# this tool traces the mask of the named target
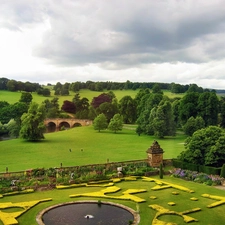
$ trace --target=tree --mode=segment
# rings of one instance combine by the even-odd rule
[[[198,115],[202,117],[205,122],[206,126],[213,125],[217,125],[218,121],[219,102],[217,95],[213,92],[204,92],[199,95],[198,104]]]
[[[118,108],[115,104],[107,102],[104,103],[102,103],[96,110],[99,114],[102,113],[104,113],[105,117],[106,115],[107,121],[108,123],[113,117],[117,112],[118,114]]]
[[[137,121],[138,125],[140,125],[141,129],[146,133],[150,135],[153,135],[154,131],[152,134],[152,121],[155,116],[153,116],[152,111],[153,108],[157,107],[160,102],[163,98],[163,95],[161,94],[155,93],[157,94],[147,94],[142,97],[140,102],[137,107],[138,113],[139,115]]]
[[[85,98],[80,98],[80,94],[78,93],[77,92],[72,100],[73,104],[74,103],[76,107],[76,113],[79,112],[86,110],[88,110],[89,106],[89,101],[88,99],[84,97]]]
[[[152,93],[154,93],[163,94],[162,89],[161,91],[160,85],[156,83],[156,85],[155,83],[153,87],[152,88]]]
[[[136,101],[131,98],[131,96],[125,96],[119,101],[119,105],[120,113],[123,117],[124,123],[128,124],[135,123],[136,119],[137,119],[136,106]]]
[[[63,87],[61,90],[61,94],[62,96],[66,96],[69,95],[69,89],[67,89]]]
[[[42,104],[39,106],[36,102],[32,102],[29,107],[28,112],[23,114],[21,118],[22,123],[21,124],[20,137],[29,141],[37,141],[45,138],[43,134],[46,128],[44,124],[45,114],[45,109],[44,104]]]
[[[203,119],[201,119],[203,118],[199,116],[195,118],[194,117],[190,117],[186,123],[183,127],[185,134],[190,135],[188,136],[192,136],[192,134],[196,131],[205,127],[205,123]]]
[[[1,120],[0,122],[0,135],[5,134],[9,133],[8,132],[6,125],[1,123]]]
[[[48,96],[52,95],[51,94],[51,93],[49,88],[44,88],[42,92],[42,95],[47,97]]]
[[[222,166],[223,163],[225,159],[225,132],[223,129],[216,126],[209,126],[209,127],[199,130],[193,133],[192,137],[187,138],[185,142],[185,147],[186,151],[182,152],[179,156],[178,158],[186,162],[203,165],[216,166]]]
[[[223,164],[221,170],[220,177],[221,177],[225,178],[225,164]]]
[[[102,113],[100,114],[94,119],[93,123],[94,129],[99,131],[99,133],[101,129],[102,130],[106,129],[108,125],[106,116]]]
[[[188,93],[195,92],[202,93],[203,92],[203,88],[202,87],[198,87],[198,85],[196,84],[191,84],[188,89],[187,92]]]
[[[0,79],[0,90],[7,90],[7,81],[8,83],[9,79],[3,77],[1,78]]]
[[[110,102],[111,104],[112,100],[111,95],[104,93],[100,94],[98,97],[94,97],[92,100],[91,104],[94,108],[98,108],[101,104],[105,102]]]
[[[225,128],[225,97],[222,97],[222,95],[220,100],[219,104],[220,102],[219,106],[220,104],[219,111],[219,121],[220,119],[219,123],[222,128]]]
[[[8,90],[14,92],[12,91],[17,91],[17,81],[13,80],[9,80],[7,83],[7,88]]]
[[[113,118],[111,119],[109,124],[108,127],[109,130],[114,131],[114,133],[115,133],[120,130],[122,130],[123,124],[123,119],[121,115],[119,114],[115,114]]]
[[[58,101],[59,99],[55,97],[56,98],[54,98],[50,101],[51,100],[47,99],[42,103],[45,105],[46,113],[46,117],[49,118],[55,118],[59,117],[59,105]]]
[[[61,108],[63,111],[70,113],[76,113],[76,107],[74,103],[70,101],[66,100],[63,102],[63,104]]]
[[[150,91],[147,87],[146,89],[142,89],[136,94],[135,99],[137,107],[136,106],[137,110],[136,108],[137,112],[137,118],[143,110],[144,110],[145,106],[146,99],[149,97]]]
[[[198,103],[199,93],[195,92],[189,92],[191,93],[187,93],[180,101],[179,110],[179,118],[182,125],[184,125],[191,116],[193,116],[195,119],[198,114],[198,107],[197,109]]]
[[[19,121],[23,113],[27,112],[28,108],[28,105],[26,103],[22,102],[17,102],[11,105],[9,104],[4,107],[0,108],[0,121],[5,124],[6,124],[11,120],[9,119],[14,119],[18,121]]]
[[[20,129],[20,124],[18,124],[18,122],[13,119],[12,119],[8,122],[7,127],[7,129],[10,136],[11,137],[16,137],[16,139],[19,135]]]
[[[158,107],[154,107],[157,109],[151,111],[150,120],[150,124],[151,124],[154,131],[154,135],[160,138],[162,138],[165,136],[174,136],[176,128],[175,127],[175,123],[173,117],[172,106],[170,102],[166,100],[162,100],[159,105]],[[154,112],[154,116],[153,114]]]
[[[176,127],[179,127],[180,126],[179,115],[179,109],[180,101],[177,99],[173,101],[172,104],[172,109],[175,125],[176,123]]]
[[[142,135],[140,134],[143,133],[143,131],[140,125],[138,125],[136,129],[136,134],[137,132],[138,136]]]
[[[21,97],[19,101],[22,102],[27,103],[25,104],[30,104],[30,102],[31,102],[33,98],[31,93],[27,92],[22,92]]]

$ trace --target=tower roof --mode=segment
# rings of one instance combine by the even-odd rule
[[[161,148],[159,144],[155,139],[153,143],[151,146],[150,146],[146,152],[152,154],[160,154],[164,152],[162,148]]]

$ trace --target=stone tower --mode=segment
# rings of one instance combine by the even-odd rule
[[[148,155],[148,162],[150,166],[155,167],[159,167],[163,162],[163,154],[164,152],[162,148],[161,149],[159,143],[155,140],[148,150],[146,151]]]

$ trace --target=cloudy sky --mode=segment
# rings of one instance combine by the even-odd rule
[[[113,81],[124,82],[128,80],[135,82],[158,82],[188,84],[194,83],[205,88],[225,89],[225,9],[224,0],[110,0],[0,0],[0,76],[22,81],[28,81],[46,84],[47,83],[83,81]]]

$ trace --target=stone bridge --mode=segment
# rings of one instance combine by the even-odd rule
[[[69,129],[74,127],[83,126],[87,126],[92,125],[93,120],[84,119],[66,118],[47,118],[49,119],[45,119],[44,123],[47,129],[47,132],[51,132],[58,131],[64,129]]]

